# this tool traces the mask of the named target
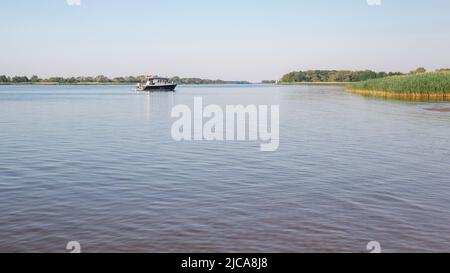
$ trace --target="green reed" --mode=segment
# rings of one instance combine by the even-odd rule
[[[348,84],[348,88],[352,90],[389,92],[401,94],[428,95],[450,95],[450,72],[433,72],[431,73],[427,73],[402,76],[395,76],[378,79],[369,80],[362,82]]]

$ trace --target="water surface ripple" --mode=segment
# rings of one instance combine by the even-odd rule
[[[364,252],[368,241],[378,240],[386,252],[450,251],[450,156],[450,113],[427,111],[431,107],[450,107],[445,103],[438,104],[381,100],[347,94],[339,87],[314,87],[238,86],[180,86],[176,93],[139,94],[126,87],[95,86],[91,87],[72,86],[0,86],[0,252],[64,252],[67,241],[79,241],[86,252]],[[202,96],[205,104],[280,104],[280,148],[276,153],[259,152],[259,142],[173,142],[170,135],[172,106],[179,104],[192,105],[194,96]]]

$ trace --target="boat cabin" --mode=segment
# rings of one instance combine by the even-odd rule
[[[161,77],[155,76],[149,76],[147,79],[146,85],[148,86],[155,85],[165,85],[169,84],[169,80],[170,79]]]

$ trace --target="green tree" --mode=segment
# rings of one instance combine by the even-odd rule
[[[72,77],[70,78],[68,78],[64,81],[67,83],[72,83],[70,84],[77,83],[78,82],[76,78]]]
[[[100,75],[96,77],[95,78],[95,82],[105,83],[107,82],[111,82],[111,80],[105,76],[104,75]]]
[[[410,72],[410,74],[422,74],[427,72],[427,70],[425,68],[421,67],[417,68],[417,69]]]
[[[0,78],[0,82],[1,82],[5,83],[10,81],[9,77],[5,76],[6,75],[1,75]]]
[[[140,81],[140,80],[133,76],[129,76],[125,78],[125,81],[131,83],[136,83]]]
[[[49,78],[45,81],[49,82],[64,83],[65,81],[65,79],[61,77],[51,77]]]
[[[171,78],[170,79],[171,82],[180,83],[181,81],[180,77],[176,76]]]
[[[125,78],[121,77],[115,77],[114,79],[113,77],[113,82],[119,83],[123,83],[126,82]]]
[[[84,82],[93,82],[96,80],[92,77],[88,77],[90,76],[86,77],[82,77],[84,78]]]
[[[30,80],[32,82],[40,82],[41,80],[37,75],[33,75]]]
[[[12,82],[19,83],[29,82],[29,79],[25,76],[16,76],[12,78]]]

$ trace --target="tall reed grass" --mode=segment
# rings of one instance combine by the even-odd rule
[[[450,72],[434,72],[430,73],[426,73],[413,75],[400,76],[396,76],[370,80],[362,82],[352,83],[348,85],[348,91],[353,93],[377,96],[400,98],[415,98],[424,99],[428,98],[433,99],[441,99],[450,100]]]

